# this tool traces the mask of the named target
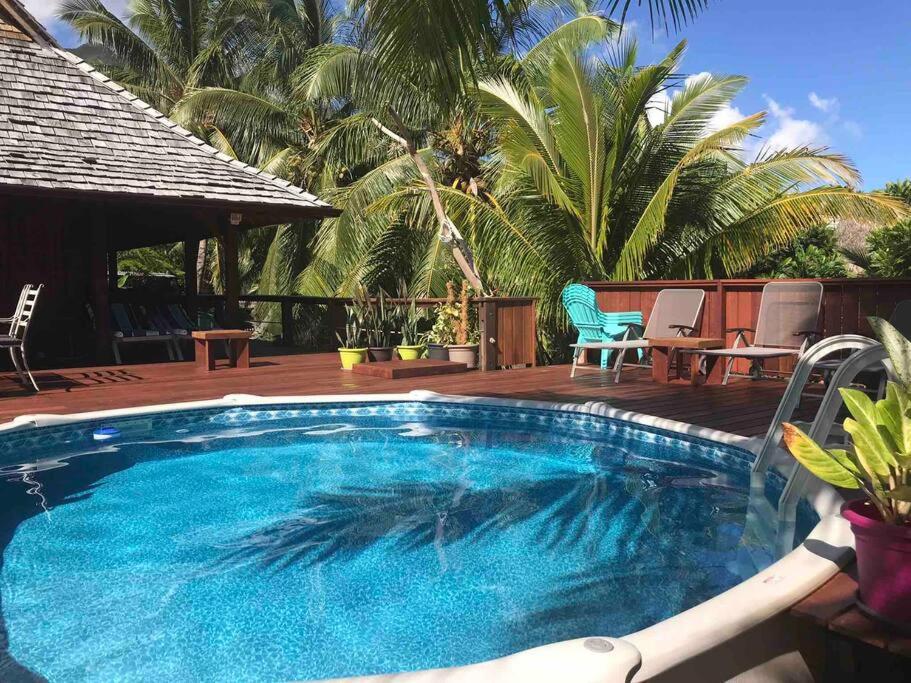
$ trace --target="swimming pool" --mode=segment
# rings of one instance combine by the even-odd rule
[[[406,400],[210,408],[90,421],[0,434],[3,562],[0,572],[0,605],[8,647],[0,662],[4,680],[36,674],[52,680],[301,680],[457,666],[487,660],[554,642],[589,636],[622,636],[654,625],[731,588],[778,560],[768,539],[749,525],[751,454],[739,448],[587,413],[515,407]],[[803,507],[798,541],[818,519]],[[98,442],[93,435],[102,426],[116,428],[116,437]],[[771,477],[764,489],[780,490],[781,481]]]

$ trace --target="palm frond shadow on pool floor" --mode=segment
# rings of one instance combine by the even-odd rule
[[[577,473],[518,482],[507,487],[477,488],[460,481],[425,483],[405,482],[377,488],[351,488],[336,493],[316,492],[309,497],[308,505],[286,519],[246,535],[224,547],[223,565],[245,564],[254,561],[279,570],[300,562],[307,566],[335,559],[350,558],[382,542],[392,543],[402,552],[463,541],[480,542],[507,528],[532,520],[539,526],[533,541],[546,551],[581,549],[596,554],[609,531],[614,552],[622,557],[634,554],[648,538],[654,538],[662,517],[695,520],[713,512],[692,504],[684,497],[660,494],[673,492],[673,487],[646,482],[621,485],[614,474],[602,473],[581,476]]]
[[[587,520],[576,513],[582,504],[593,514],[617,514],[624,503],[623,497],[610,491],[604,477],[582,480],[577,475],[515,483],[507,488],[472,488],[466,482],[452,481],[429,484],[408,482],[379,488],[351,488],[339,493],[315,493],[310,498],[310,505],[289,518],[240,539],[229,547],[228,561],[256,559],[270,566],[284,567],[299,562],[314,564],[334,558],[353,556],[382,541],[391,540],[402,551],[463,540],[479,540],[502,529],[536,517],[547,518],[537,540],[548,547],[555,547],[572,539],[582,539],[586,533]]]

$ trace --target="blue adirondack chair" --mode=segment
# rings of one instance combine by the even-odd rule
[[[572,323],[579,333],[577,343],[594,342],[608,342],[622,339],[631,324],[642,326],[643,318],[642,312],[602,312],[597,304],[595,292],[589,287],[579,284],[570,284],[562,291],[562,302]],[[611,353],[601,352],[601,369],[606,371]],[[639,351],[640,359],[643,352]]]

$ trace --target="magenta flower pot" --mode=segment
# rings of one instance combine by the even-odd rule
[[[898,526],[884,523],[876,508],[865,499],[845,503],[842,509],[842,516],[848,520],[855,536],[859,581],[859,605],[872,615],[905,630],[911,629],[911,526]]]

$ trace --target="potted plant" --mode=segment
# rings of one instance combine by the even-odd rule
[[[363,345],[364,337],[365,309],[355,300],[353,305],[345,307],[346,313],[346,322],[344,330],[344,337],[338,333],[335,333],[340,343],[339,352],[343,370],[350,371],[354,365],[364,362],[367,356],[367,348]]]
[[[424,345],[421,341],[419,328],[424,316],[418,309],[416,299],[408,297],[404,282],[400,282],[398,296],[399,300],[396,307],[396,317],[401,338],[401,343],[397,348],[398,357],[402,360],[416,360],[420,358],[423,351]]]
[[[447,282],[447,289],[448,294],[446,302],[438,304],[434,311],[434,322],[430,330],[426,335],[426,340],[428,351],[428,358],[436,360],[450,360],[448,347],[456,343],[455,331],[460,313],[456,301],[455,289],[452,282]]]
[[[366,304],[367,316],[367,331],[368,353],[369,359],[373,362],[380,362],[392,360],[394,348],[392,339],[394,324],[393,311],[387,300],[388,298],[384,290],[380,288],[377,296],[372,298],[367,294],[366,289],[361,289],[361,295]]]
[[[463,279],[461,289],[458,309],[459,314],[455,321],[455,343],[448,346],[449,360],[466,363],[469,368],[477,368],[478,344],[476,340],[477,335],[476,326],[472,324],[471,305],[468,281]],[[448,283],[447,287],[452,291],[452,283]]]
[[[784,438],[788,449],[797,460],[819,478],[836,487],[861,491],[865,496],[844,504],[842,514],[850,523],[854,534],[859,577],[859,604],[867,612],[903,629],[911,628],[911,485],[911,343],[886,321],[870,317],[870,322],[888,352],[899,383],[889,382],[885,399],[874,402],[861,390],[842,388],[840,392],[852,417],[844,420],[844,429],[851,438],[851,448],[826,450],[793,425],[784,424]]]

